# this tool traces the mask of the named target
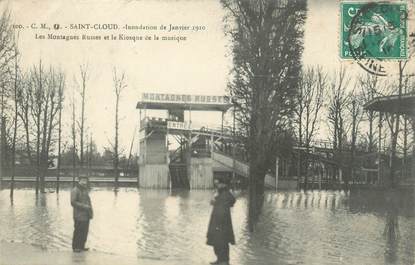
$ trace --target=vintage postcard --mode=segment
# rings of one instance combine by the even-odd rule
[[[306,264],[415,264],[415,1],[410,0],[61,0],[3,0],[0,6],[0,265],[105,264],[231,264],[235,265]]]

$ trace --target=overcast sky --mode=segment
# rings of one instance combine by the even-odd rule
[[[126,24],[133,25],[202,25],[206,27],[205,31],[179,34],[188,37],[186,41],[141,41],[136,42],[126,41],[53,41],[35,39],[33,34],[50,33],[44,31],[24,29],[20,33],[19,45],[22,55],[21,59],[23,66],[28,67],[38,62],[41,57],[44,64],[51,64],[61,68],[66,73],[67,83],[67,104],[72,94],[72,90],[75,85],[74,78],[79,78],[79,64],[88,64],[90,77],[87,84],[87,123],[94,138],[99,146],[108,146],[108,139],[113,139],[114,109],[114,97],[112,77],[112,68],[116,66],[119,72],[125,71],[128,86],[122,94],[120,112],[122,118],[120,141],[124,149],[128,149],[133,135],[134,129],[138,122],[138,113],[135,106],[142,92],[152,92],[219,95],[225,94],[231,62],[229,43],[223,32],[223,23],[224,12],[218,0],[186,1],[188,0],[168,1],[155,0],[151,1],[79,0],[16,0],[9,3],[15,23],[26,25],[41,23],[66,25],[80,23],[115,23],[121,26]],[[309,10],[305,28],[305,48],[303,56],[304,64],[320,64],[331,72],[340,65],[338,45],[339,25],[339,2],[330,0],[310,0],[308,6]],[[219,114],[194,113],[192,117],[193,121],[220,124]],[[349,65],[352,71],[364,71],[348,61],[342,63]],[[60,30],[61,34],[81,33],[69,30]],[[130,31],[123,33],[144,35],[144,32]],[[65,122],[70,125],[69,110]],[[151,35],[151,31],[146,32]]]

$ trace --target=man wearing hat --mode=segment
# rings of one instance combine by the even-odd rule
[[[235,198],[229,190],[229,178],[222,177],[215,179],[216,192],[214,197],[211,202],[213,206],[208,228],[207,237],[207,244],[214,248],[214,252],[218,259],[210,264],[229,264],[229,243],[235,244],[234,234],[232,224],[230,209],[235,204]]]
[[[88,251],[88,248],[85,248],[85,243],[87,239],[89,227],[89,222],[93,217],[93,211],[89,195],[88,184],[88,177],[79,177],[79,181],[71,191],[71,204],[73,208],[74,228],[73,238],[72,243],[72,248],[74,252]]]

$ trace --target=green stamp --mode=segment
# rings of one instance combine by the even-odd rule
[[[366,68],[368,63],[374,59],[378,60],[399,59],[408,59],[407,16],[407,4],[404,2],[369,2],[365,3],[355,2],[345,2],[341,4],[341,33],[340,56],[344,59],[354,59],[360,62],[365,62]],[[380,69],[375,69],[374,72],[378,71]]]

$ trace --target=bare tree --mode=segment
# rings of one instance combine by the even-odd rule
[[[351,181],[355,181],[355,164],[357,139],[360,131],[359,128],[360,123],[362,120],[363,112],[362,108],[364,103],[361,101],[362,97],[354,88],[353,91],[348,95],[351,101],[347,108],[351,122],[350,139],[351,139],[350,146],[350,167],[349,165]],[[345,182],[347,188],[349,184],[349,176],[346,176]]]
[[[51,152],[55,143],[55,130],[58,125],[58,115],[61,103],[60,88],[61,83],[60,79],[63,74],[52,67],[49,68],[49,71],[45,71],[41,61],[38,66],[34,66],[30,72],[22,89],[18,90],[17,103],[19,107],[20,117],[25,128],[24,129],[26,136],[26,151],[30,160],[32,156],[31,150],[36,149],[36,193],[41,192],[45,192],[45,178],[49,164],[49,160]],[[35,139],[35,147],[33,148],[30,139],[31,134]],[[24,105],[28,103],[28,107]],[[31,129],[35,126],[35,130]]]
[[[26,155],[29,162],[32,167],[34,165],[33,158],[31,143],[31,133],[30,129],[32,124],[31,115],[31,105],[30,105],[33,89],[31,85],[29,80],[29,76],[26,76],[23,81],[23,86],[19,87],[17,101],[19,110],[18,114],[23,126],[24,132],[24,136],[25,140],[24,143]]]
[[[414,127],[413,129],[410,123],[411,121],[410,115],[404,114],[402,121],[402,140],[401,138],[402,146],[401,148],[403,153],[403,167],[405,175],[409,176],[411,168],[410,167],[408,156],[411,151],[411,147],[414,151]],[[415,81],[413,75],[406,75],[404,81],[404,94],[413,94],[415,91]]]
[[[1,84],[1,99],[0,104],[1,102],[0,119],[1,124],[0,129],[0,172],[1,178],[3,178],[5,163],[4,164],[5,156],[5,124],[6,120],[4,116],[5,102],[5,88],[4,84]]]
[[[401,131],[400,124],[401,126],[401,119],[402,113],[386,113],[386,120],[389,128],[390,134],[390,153],[389,166],[390,170],[389,183],[390,187],[394,187],[397,184],[396,181],[397,157],[397,150],[399,135]],[[391,92],[396,94],[400,100],[406,89],[405,88],[409,81],[408,78],[410,77],[405,73],[405,69],[407,65],[408,61],[398,61],[398,77],[397,92],[395,86],[391,85],[391,90],[396,92]]]
[[[60,103],[59,88],[59,81],[58,81],[60,74],[54,68],[50,67],[49,72],[44,72],[40,63],[38,71],[34,68],[34,75],[37,82],[36,93],[36,103],[35,108],[37,129],[38,135],[36,136],[37,142],[37,150],[38,172],[40,172],[40,191],[45,193],[45,178],[49,164],[49,160],[51,148],[54,142],[54,136],[55,129],[58,124],[57,120],[58,116]]]
[[[13,61],[13,60],[16,55],[15,50],[15,37],[14,32],[11,26],[11,17],[9,12],[6,8],[2,13],[0,17],[0,74],[2,75],[7,71],[9,66]],[[0,77],[3,78],[3,76]]]
[[[113,150],[113,162],[115,174],[115,188],[118,188],[119,172],[119,102],[121,95],[122,92],[127,86],[125,82],[125,73],[123,72],[120,77],[117,73],[117,70],[114,66],[113,71],[113,79],[115,98],[115,130]]]
[[[58,100],[59,104],[58,106],[59,110],[58,125],[58,156],[57,175],[56,192],[59,193],[60,178],[61,170],[61,153],[62,133],[62,114],[64,98],[65,81],[65,77],[63,73],[60,73],[58,77]]]
[[[7,100],[6,96],[10,94],[8,90],[7,84],[9,77],[9,67],[13,62],[14,57],[16,56],[15,51],[15,38],[13,30],[11,27],[11,19],[9,11],[6,9],[1,13],[0,18],[0,84],[1,88],[0,115],[1,113],[0,120],[0,176],[2,177],[4,173],[5,162],[7,153],[6,142],[6,126],[7,120],[5,114]]]
[[[30,110],[36,129],[35,135],[36,139],[36,148],[35,146],[36,154],[36,183],[35,190],[37,195],[39,192],[41,161],[40,155],[41,153],[41,146],[42,110],[42,105],[44,102],[44,90],[45,82],[41,59],[40,59],[38,68],[34,67],[31,73],[29,83],[30,86],[34,88],[30,90],[34,93],[30,95]]]
[[[304,70],[300,80],[299,91],[296,97],[295,103],[296,101],[295,115],[298,133],[297,137],[298,137],[299,146],[305,146],[307,150],[310,148],[310,144],[313,139],[318,128],[319,114],[320,116],[323,103],[323,97],[327,84],[327,74],[324,73],[321,67],[312,67]],[[302,172],[302,159],[301,154],[299,151],[298,166],[298,176],[301,176]],[[305,156],[305,188],[307,188],[307,178],[308,160]]]
[[[398,136],[400,128],[400,114],[390,113],[386,113],[386,118],[390,131],[391,141],[389,167],[390,165],[390,178],[388,183],[392,188],[395,184],[395,175],[396,155],[396,151]],[[397,90],[399,98],[402,94],[402,90],[403,86],[402,84],[404,76],[404,70],[406,63],[399,62],[398,66],[399,70],[398,92]]]
[[[378,95],[379,85],[379,79],[377,75],[373,75],[368,73],[366,76],[362,76],[358,77],[358,81],[361,89],[362,100],[365,102],[368,102],[374,99]],[[368,130],[365,136],[367,140],[367,152],[375,152],[377,144],[376,135],[376,126],[375,121],[377,116],[378,116],[376,112],[372,110],[365,110],[364,113],[365,118],[368,124]]]
[[[88,77],[88,66],[86,65],[81,65],[80,68],[80,79],[81,85],[80,83],[81,89],[80,87],[81,105],[81,115],[80,120],[78,123],[78,127],[80,131],[80,164],[81,170],[84,166],[84,146],[85,124],[86,117],[85,116],[85,107],[86,93]]]
[[[333,151],[339,167],[341,168],[344,162],[343,159],[343,147],[344,141],[346,137],[347,128],[346,119],[346,107],[348,103],[348,98],[346,90],[350,82],[350,79],[347,75],[346,68],[340,68],[335,78],[334,77],[331,84],[331,88],[328,101],[328,121],[332,139],[333,143]]]
[[[72,121],[71,128],[72,148],[72,179],[73,187],[75,184],[75,179],[77,171],[76,167],[77,167],[76,161],[77,159],[77,151],[76,134],[77,136],[76,128],[76,124],[75,99],[74,92],[73,90],[72,99],[72,103],[71,101],[72,109]]]
[[[87,161],[88,175],[91,175],[92,165],[92,142],[93,144],[92,139],[92,132],[89,137],[89,141],[87,151],[88,152]]]
[[[22,82],[21,81],[21,75],[20,70],[18,66],[18,55],[17,46],[15,46],[14,65],[13,69],[12,71],[14,76],[13,79],[13,93],[14,111],[14,115],[13,119],[14,123],[13,133],[12,146],[11,172],[11,178],[10,197],[13,197],[14,189],[15,168],[16,162],[16,143],[17,139],[18,121],[18,111],[19,113],[18,104],[18,92]]]

